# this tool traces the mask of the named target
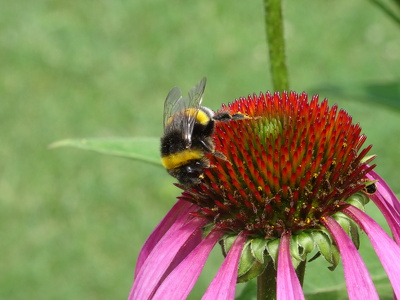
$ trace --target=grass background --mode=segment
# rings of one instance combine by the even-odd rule
[[[214,109],[241,96],[271,89],[264,32],[262,1],[104,0],[100,1],[0,0],[0,120],[1,136],[0,159],[0,299],[125,299],[131,287],[134,267],[138,253],[147,236],[173,204],[179,192],[171,183],[175,181],[162,169],[149,164],[69,149],[48,150],[47,146],[56,140],[81,137],[138,136],[160,136],[162,132],[163,101],[170,88],[178,84],[185,92],[205,75],[209,78],[204,104]],[[284,1],[285,29],[291,89],[299,92],[321,90],[320,95],[346,109],[363,128],[377,156],[377,170],[396,191],[400,192],[399,149],[400,122],[399,111],[383,103],[384,97],[377,96],[372,102],[322,89],[333,84],[347,86],[364,83],[398,84],[400,76],[400,28],[366,0],[331,1],[292,0]],[[198,300],[222,259],[217,250],[213,255],[191,297]],[[343,275],[339,273],[337,283],[325,267],[317,275],[328,287],[320,287],[324,291],[335,291],[344,285]],[[316,293],[313,276],[311,272],[304,290]],[[386,295],[390,290],[385,280],[380,289]],[[379,282],[385,276],[378,270],[373,279]],[[379,268],[379,263],[368,260],[369,269]],[[365,252],[372,251],[366,242]],[[367,212],[375,211],[370,205]],[[383,225],[384,219],[377,214]]]

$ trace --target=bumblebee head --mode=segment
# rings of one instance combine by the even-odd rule
[[[190,187],[194,185],[200,184],[203,177],[203,173],[205,168],[207,168],[209,165],[206,159],[199,159],[191,161],[187,164],[175,169],[169,169],[168,172],[171,176],[175,177],[179,182],[181,184],[186,187]]]

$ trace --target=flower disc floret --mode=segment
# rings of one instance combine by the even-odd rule
[[[250,118],[217,123],[213,137],[216,153],[224,155],[210,155],[211,167],[205,170],[204,177],[201,184],[184,193],[181,197],[200,206],[201,210],[197,215],[208,219],[214,228],[235,233],[244,232],[252,237],[279,238],[285,230],[295,233],[307,229],[318,229],[322,227],[321,218],[335,214],[348,206],[345,200],[365,187],[365,176],[374,166],[366,165],[374,158],[364,159],[372,146],[363,147],[366,137],[362,135],[359,124],[353,124],[352,119],[344,110],[338,110],[336,105],[329,107],[326,99],[319,103],[318,96],[313,96],[310,102],[306,93],[299,94],[291,93],[260,94],[238,99],[222,109],[232,114],[239,113],[246,115]]]

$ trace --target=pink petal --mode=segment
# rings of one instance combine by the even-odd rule
[[[373,180],[377,180],[379,181],[375,183],[377,186],[377,192],[379,192],[385,200],[385,202],[389,203],[392,208],[394,208],[398,216],[400,213],[400,203],[399,201],[393,192],[384,180],[383,178],[378,175],[375,171],[371,170],[366,176],[368,179]]]
[[[164,274],[160,282],[162,282],[179,264],[200,244],[203,239],[203,232],[199,229],[195,234],[194,233],[188,241],[182,248],[171,263],[170,265]]]
[[[384,216],[388,223],[394,237],[397,243],[400,244],[400,203],[390,188],[382,178],[374,171],[370,171],[367,177],[370,180],[379,180],[375,183],[377,187],[377,193],[368,196],[377,206]]]
[[[385,199],[379,192],[375,192],[377,193],[373,195],[369,195],[369,197],[375,204],[379,209],[387,221],[392,233],[395,240],[399,245],[400,243],[400,217],[394,212],[392,207],[391,207],[385,203]]]
[[[183,200],[178,200],[177,202],[158,225],[148,238],[142,248],[137,260],[135,272],[135,279],[139,272],[144,262],[154,247],[168,231],[172,232],[181,226],[186,222],[188,217],[190,217],[189,213],[198,209],[198,206],[194,205],[187,201]]]
[[[172,299],[177,300],[186,298],[195,284],[202,270],[211,251],[215,245],[224,233],[220,231],[213,231],[179,264],[162,283],[152,299]]]
[[[197,232],[207,223],[207,220],[199,218],[194,218],[180,228],[168,235],[163,237],[146,259],[135,280],[130,294],[128,299],[146,299],[150,298],[155,290],[158,286],[161,279],[176,256],[185,246],[185,244],[189,242],[191,238],[197,236]]]
[[[322,220],[322,221],[334,238],[339,250],[343,263],[344,273],[346,281],[347,290],[350,300],[361,299],[359,300],[370,299],[379,299],[379,298],[369,273],[361,257],[352,241],[342,228],[332,217],[329,216]]]
[[[279,249],[278,258],[277,281],[277,300],[296,300],[305,299],[300,283],[292,263],[290,251],[290,246],[291,232],[286,232],[282,234]]]
[[[383,266],[387,274],[392,285],[392,287],[397,297],[400,298],[400,248],[373,219],[363,212],[355,207],[351,206],[341,211],[348,215],[357,222],[359,226],[363,229],[369,238],[373,247]]]
[[[202,300],[217,300],[234,299],[235,295],[238,267],[240,258],[246,238],[242,231],[237,237],[231,248],[228,253],[221,267],[205,293],[202,298]]]

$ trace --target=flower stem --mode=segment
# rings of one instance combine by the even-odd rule
[[[272,260],[271,260],[262,274],[257,277],[257,299],[260,300],[275,300],[276,298],[276,271],[273,264]]]
[[[283,25],[281,4],[282,0],[264,0],[265,16],[265,20],[267,41],[269,48],[270,69],[272,78],[273,87],[275,91],[289,90],[288,77],[288,73],[285,60],[285,47],[283,33]]]

